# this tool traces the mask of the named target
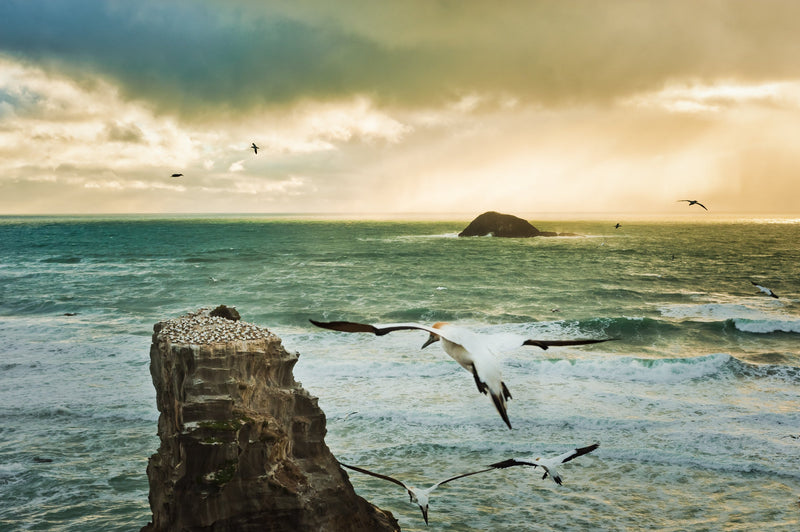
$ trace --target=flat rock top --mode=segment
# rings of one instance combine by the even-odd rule
[[[209,309],[202,309],[197,312],[160,322],[161,327],[157,334],[173,343],[179,343],[197,345],[203,345],[224,342],[266,339],[268,340],[277,338],[267,329],[254,324],[241,321],[234,321],[219,317],[208,316]]]

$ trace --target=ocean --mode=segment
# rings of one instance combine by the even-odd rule
[[[326,444],[341,461],[423,486],[506,459],[555,455],[597,442],[598,450],[562,465],[563,486],[541,478],[541,470],[517,467],[470,476],[444,485],[432,493],[429,527],[400,486],[353,471],[348,472],[358,494],[395,515],[403,530],[489,531],[564,530],[799,530],[800,514],[800,219],[624,220],[617,230],[613,220],[530,219],[538,229],[582,235],[528,239],[456,238],[472,217],[425,221],[305,218],[288,216],[183,216],[0,217],[0,530],[85,531],[136,531],[150,520],[146,459],[158,449],[156,397],[149,373],[149,348],[154,323],[204,307],[235,306],[245,320],[268,328],[301,355],[294,376],[316,398],[328,417]],[[513,332],[540,339],[619,338],[590,346],[516,349],[501,357],[503,377],[513,396],[507,407],[513,430],[507,428],[487,397],[478,393],[473,379],[435,344],[421,351],[425,332],[404,331],[382,336],[342,333],[315,328],[308,319],[379,323],[448,321],[486,333]],[[777,300],[758,291],[751,280],[770,287],[780,296]]]

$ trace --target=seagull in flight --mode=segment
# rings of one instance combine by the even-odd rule
[[[340,463],[344,467],[394,483],[404,488],[407,492],[410,498],[410,502],[416,503],[420,507],[426,526],[428,523],[428,515],[430,494],[437,488],[442,485],[451,481],[468,476],[494,470],[491,467],[477,471],[466,473],[440,481],[426,489],[417,488],[390,476],[377,473],[358,467]]]
[[[772,290],[757,283],[753,281],[750,282],[762,292],[774,298],[779,298],[779,296],[772,291]]]
[[[324,322],[310,320],[315,326],[336,331],[370,333],[380,336],[399,330],[424,330],[430,335],[421,348],[441,340],[446,353],[473,375],[477,388],[481,393],[490,395],[497,410],[508,427],[512,428],[506,410],[506,400],[513,398],[502,378],[500,366],[496,358],[497,354],[523,346],[535,346],[545,350],[552,346],[586,345],[607,341],[611,339],[538,340],[511,333],[488,335],[479,335],[467,329],[444,322],[438,322],[431,326],[414,323],[403,323],[380,325],[374,325],[342,321]]]
[[[556,467],[573,459],[593,451],[599,447],[599,442],[585,447],[577,448],[555,457],[547,458],[525,459],[527,460],[510,459],[489,465],[493,468],[505,468],[515,466],[526,466],[541,467],[546,471],[541,479],[546,479],[548,474],[556,484],[562,485],[562,479]]]
[[[700,203],[696,200],[691,200],[685,199],[687,200],[678,200],[678,202],[682,202],[684,201],[689,203],[689,206],[694,205],[698,205],[703,208],[703,209],[708,210],[704,205]]]
[[[255,154],[257,154],[259,147],[253,142],[251,145],[251,149],[253,149]]]

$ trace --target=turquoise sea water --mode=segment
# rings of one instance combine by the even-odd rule
[[[615,230],[613,221],[532,221],[539,229],[574,232],[584,236],[534,239],[455,238],[470,219],[431,222],[315,220],[222,216],[214,217],[41,217],[0,219],[0,530],[136,530],[148,522],[146,459],[157,449],[155,393],[149,376],[149,348],[153,324],[205,306],[235,305],[245,320],[272,329],[300,359],[294,375],[319,400],[328,417],[327,444],[340,460],[424,486],[508,458],[556,454],[598,441],[599,450],[562,466],[563,487],[529,469],[513,468],[457,480],[433,492],[429,526],[399,486],[351,472],[350,477],[360,495],[395,514],[404,530],[798,530],[800,521],[800,431],[800,222],[792,220],[685,222],[629,220]],[[591,346],[516,350],[502,357],[503,376],[513,395],[507,410],[515,430],[507,430],[488,398],[478,393],[471,377],[436,345],[420,350],[427,334],[401,331],[382,337],[314,329],[309,320],[454,322],[484,332],[518,332],[537,338],[617,337],[621,340]],[[759,292],[749,281],[763,282],[782,297],[776,300]]]

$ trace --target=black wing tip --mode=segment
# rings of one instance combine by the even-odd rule
[[[494,394],[490,394],[497,410],[501,416],[503,420],[510,430],[513,430],[513,428],[508,417],[506,409],[502,397]]]
[[[584,447],[576,448],[576,453],[575,457],[584,455],[585,454],[589,453],[595,450],[600,447],[598,446],[601,445],[597,442],[590,445]]]
[[[491,464],[488,467],[495,469],[502,469],[515,466],[528,465],[532,465],[512,459],[509,459],[502,461]]]

